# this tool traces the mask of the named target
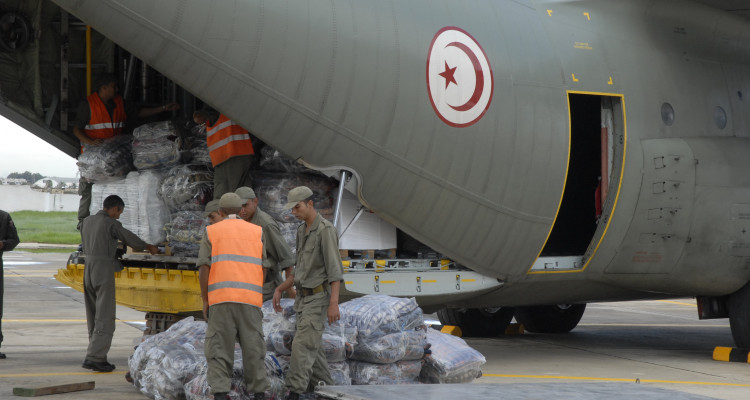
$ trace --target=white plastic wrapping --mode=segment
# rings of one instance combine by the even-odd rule
[[[353,385],[375,385],[398,384],[419,384],[418,380],[422,366],[422,360],[410,361],[402,361],[386,364],[376,364],[353,360],[348,362],[350,369],[350,375]]]
[[[418,306],[414,298],[400,298],[383,295],[368,295],[341,304],[340,308],[342,324],[356,327],[358,332],[358,342],[362,343],[388,334],[409,331],[424,325],[424,319],[422,311]]]
[[[199,250],[204,228],[207,224],[207,219],[202,211],[179,211],[171,215],[171,221],[164,225],[165,234],[173,255],[184,257],[197,257]]]
[[[203,165],[189,164],[191,165],[182,165],[171,168],[166,174],[162,182],[158,193],[167,205],[171,212],[184,211],[203,211],[206,205],[213,197],[213,171]]]
[[[162,121],[142,125],[136,128],[133,132],[132,152],[133,156],[133,163],[136,168],[140,170],[176,166],[180,161],[180,147],[181,141],[171,121]]]
[[[165,238],[164,226],[169,220],[169,212],[161,198],[157,194],[162,178],[161,172],[154,170],[147,170],[145,171],[134,171],[129,173],[126,178],[106,183],[97,183],[92,186],[92,197],[90,213],[94,214],[102,209],[103,200],[110,195],[119,195],[125,203],[125,208],[119,219],[123,226],[148,243],[153,244],[164,242]]]
[[[482,376],[481,367],[486,361],[483,355],[471,347],[461,338],[439,332],[433,329],[427,329],[427,340],[430,344],[432,354],[425,359],[425,363],[421,373],[420,380],[425,383],[469,383]]]
[[[98,145],[84,145],[84,151],[78,158],[77,164],[82,177],[91,182],[99,183],[114,180],[125,176],[126,174],[134,169],[131,150],[131,137],[128,135],[119,135],[112,138],[102,140],[102,143]]]

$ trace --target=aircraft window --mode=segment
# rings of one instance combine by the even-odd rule
[[[661,113],[662,119],[665,125],[670,126],[673,124],[675,119],[674,110],[671,104],[667,102],[663,103],[661,109]]]
[[[723,129],[726,127],[727,123],[727,116],[725,111],[722,107],[718,106],[717,106],[714,111],[714,120],[716,125],[718,129]]]

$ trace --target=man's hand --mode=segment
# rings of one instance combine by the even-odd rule
[[[281,292],[277,287],[274,291],[272,302],[274,310],[277,312],[281,312],[282,310],[281,305],[280,307]]]
[[[0,241],[0,249],[1,251],[4,247],[4,242],[2,241]]]
[[[209,306],[207,301],[203,301],[203,315],[205,320],[208,321],[209,310]]]
[[[332,303],[329,303],[328,313],[327,313],[329,325],[339,320],[340,318],[340,313],[337,301],[336,303],[330,302]]]
[[[163,107],[165,111],[176,111],[180,109],[180,105],[177,103],[170,103],[163,106]]]
[[[157,246],[148,244],[146,247],[150,254],[155,255],[160,253],[160,252]]]

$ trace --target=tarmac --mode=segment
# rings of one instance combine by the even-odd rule
[[[646,301],[589,305],[579,326],[571,333],[562,335],[526,334],[466,340],[487,358],[482,377],[474,382],[479,385],[494,385],[496,395],[490,398],[529,399],[556,398],[577,399],[604,398],[595,393],[636,393],[640,400],[670,398],[750,400],[750,363],[712,361],[714,346],[733,346],[728,320],[698,321],[694,299],[678,299],[666,301]],[[68,253],[30,253],[20,250],[4,253],[5,275],[5,300],[2,326],[5,337],[1,350],[8,358],[0,361],[0,399],[18,399],[12,393],[13,388],[31,388],[94,381],[96,389],[45,397],[54,400],[93,399],[123,400],[148,398],[125,380],[128,358],[141,339],[145,326],[144,313],[118,306],[117,313],[118,321],[108,360],[118,367],[112,373],[96,373],[81,367],[88,341],[82,293],[61,284],[52,277],[59,268],[64,268]]]

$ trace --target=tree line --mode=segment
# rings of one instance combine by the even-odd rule
[[[22,173],[16,172],[10,173],[5,179],[26,179],[26,182],[33,183],[41,179],[46,177],[41,174],[37,173],[33,173],[26,171]]]

